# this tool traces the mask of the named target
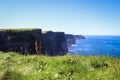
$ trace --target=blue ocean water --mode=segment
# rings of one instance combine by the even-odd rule
[[[71,52],[75,54],[81,55],[85,55],[87,56],[91,55],[100,56],[104,56],[119,57],[120,59],[120,36],[86,36],[85,35],[86,39],[77,40],[75,45],[70,46],[69,48],[69,52]]]

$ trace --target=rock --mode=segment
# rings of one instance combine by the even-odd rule
[[[71,44],[76,44],[76,40],[74,36],[75,35],[69,34],[65,34],[66,39],[68,47],[69,46],[73,45]]]
[[[69,34],[65,34],[66,39],[68,47],[74,44],[76,44],[76,40],[81,39],[85,39],[85,37],[81,35],[77,35]]]
[[[68,52],[67,43],[66,41],[64,32],[55,32],[49,31],[43,34],[43,40],[42,44],[43,42],[42,47],[42,53],[44,53],[46,55],[51,55],[49,56],[58,55],[64,55]]]
[[[75,39],[84,39],[86,38],[82,35],[74,35]]]

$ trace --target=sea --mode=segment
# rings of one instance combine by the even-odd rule
[[[69,47],[69,52],[77,55],[81,55],[90,56],[90,55],[95,56],[108,56],[113,57],[120,58],[120,36],[86,36],[85,35],[86,39],[78,39],[76,40],[76,44],[74,44],[70,46]]]

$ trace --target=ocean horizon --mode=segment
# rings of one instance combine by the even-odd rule
[[[78,39],[76,40],[76,44],[71,45],[69,48],[69,52],[70,52],[77,55],[83,55],[88,56],[92,55],[97,56],[107,56],[120,58],[120,35],[86,35],[86,37],[85,35],[86,39]]]

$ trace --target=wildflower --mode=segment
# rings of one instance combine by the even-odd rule
[[[59,77],[59,74],[54,74],[54,77],[57,78]]]
[[[36,56],[32,56],[32,59],[36,58],[34,57]]]

